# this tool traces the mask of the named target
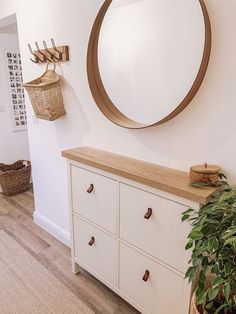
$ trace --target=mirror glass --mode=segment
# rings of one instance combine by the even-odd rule
[[[204,17],[200,1],[195,0],[112,0],[103,20],[98,41],[98,64],[102,82],[109,97],[118,110],[131,119],[144,124],[152,124],[165,118],[179,106],[190,90],[198,74],[203,57],[205,41],[205,28]]]

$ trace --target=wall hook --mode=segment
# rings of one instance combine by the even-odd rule
[[[69,47],[64,45],[65,46],[56,46],[53,38],[51,38],[52,47],[48,48],[45,40],[43,40],[43,43],[44,49],[40,49],[39,45],[37,41],[35,41],[36,50],[33,51],[30,44],[28,44],[28,46],[30,53],[35,57],[30,59],[31,61],[35,63],[39,63],[54,62],[68,61],[69,59]]]
[[[48,60],[46,55],[43,53],[42,52],[39,47],[37,41],[35,41],[35,45],[37,49],[37,52],[42,56],[42,60],[41,57],[40,59],[38,55],[38,57],[41,62],[46,62],[44,61]]]
[[[51,42],[53,47],[53,50],[58,54],[59,58],[58,58],[54,55],[53,55],[56,60],[61,61],[62,59],[62,52],[59,50],[58,50],[56,46],[53,38],[51,38]]]
[[[28,47],[30,52],[34,57],[34,59],[30,58],[31,61],[35,63],[38,63],[39,59],[39,58],[33,51],[29,43],[28,42]]]
[[[47,57],[48,61],[54,62],[52,61],[54,61],[54,57],[53,53],[51,53],[47,46],[45,41],[43,41],[44,48],[46,52],[50,55],[50,59],[48,58]]]

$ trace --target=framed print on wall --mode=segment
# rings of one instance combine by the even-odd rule
[[[10,102],[10,108],[12,119],[13,131],[18,131],[27,129],[27,120],[25,102],[25,96],[23,86],[23,79],[22,72],[21,57],[19,52],[13,51],[10,48],[6,53],[6,59],[8,79],[9,84]]]

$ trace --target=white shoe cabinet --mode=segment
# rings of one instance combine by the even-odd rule
[[[189,207],[198,208],[200,203],[205,203],[214,190],[210,189],[197,189],[189,186],[187,173],[136,160],[87,147],[65,151],[61,154],[68,159],[69,191],[71,214],[72,267],[75,274],[81,266],[127,301],[142,313],[157,314],[187,314],[189,309],[190,289],[184,277],[189,257],[184,248],[186,243],[189,230],[188,225],[181,222],[181,213]]]

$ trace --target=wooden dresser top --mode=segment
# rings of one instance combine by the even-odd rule
[[[128,179],[132,180],[157,189],[170,193],[201,204],[205,204],[216,189],[210,187],[198,188],[190,186],[189,183],[188,173],[178,170],[139,160],[108,152],[89,147],[80,147],[74,149],[63,151],[62,156],[68,159],[88,165]]]

